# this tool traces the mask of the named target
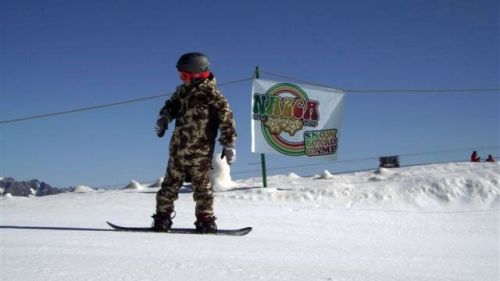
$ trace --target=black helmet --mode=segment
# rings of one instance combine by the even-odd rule
[[[176,66],[179,71],[189,72],[194,73],[199,73],[204,72],[209,70],[209,66],[210,64],[208,58],[205,54],[197,52],[191,52],[182,55],[179,59]]]

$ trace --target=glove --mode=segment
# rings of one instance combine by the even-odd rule
[[[224,146],[221,157],[222,160],[225,156],[228,164],[229,165],[233,164],[236,160],[236,151],[234,146]]]
[[[160,137],[160,138],[164,136],[165,132],[168,128],[168,125],[169,121],[167,117],[160,115],[157,120],[156,123],[155,131],[158,137]]]

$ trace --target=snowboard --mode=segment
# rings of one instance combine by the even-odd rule
[[[244,227],[246,228],[234,229],[219,229],[214,233],[203,233],[197,232],[197,230],[193,228],[172,228],[167,232],[158,232],[160,233],[183,234],[190,234],[213,235],[221,235],[238,236],[242,236],[248,234],[252,229],[252,227]],[[142,232],[154,232],[151,227],[129,227],[121,226],[114,224],[110,222],[105,222],[114,229],[118,231]]]

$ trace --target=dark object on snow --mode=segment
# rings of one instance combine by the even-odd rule
[[[196,230],[200,233],[217,233],[217,226],[215,222],[217,218],[214,216],[209,216],[201,214],[197,216],[197,219],[195,223]]]
[[[495,162],[495,160],[491,154],[489,154],[487,160],[486,158],[485,162]]]
[[[477,153],[477,151],[473,151],[472,155],[471,153],[470,161],[473,162],[480,162],[480,158]]]
[[[234,229],[218,229],[217,232],[201,233],[195,228],[171,228],[166,232],[162,232],[160,233],[183,234],[189,234],[212,235],[223,235],[238,236],[242,236],[248,234],[252,229],[252,227],[244,227],[246,228]],[[118,231],[142,232],[154,232],[153,228],[149,227],[126,227],[113,224],[114,223],[107,222],[107,224],[113,228]]]
[[[380,157],[379,159],[379,163],[380,161],[379,167],[386,168],[399,168],[400,166],[399,160],[399,156],[395,155],[397,156],[388,156]]]
[[[172,223],[173,225],[171,213],[163,213],[159,212],[159,213],[153,215],[152,218],[154,219],[152,227],[152,230],[156,232],[166,232],[171,229]]]

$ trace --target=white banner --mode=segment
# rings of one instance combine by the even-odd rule
[[[344,92],[335,89],[308,85],[302,85],[258,79],[254,79],[252,90],[252,152],[261,153],[274,153],[291,156],[325,157],[336,158],[338,147]]]

